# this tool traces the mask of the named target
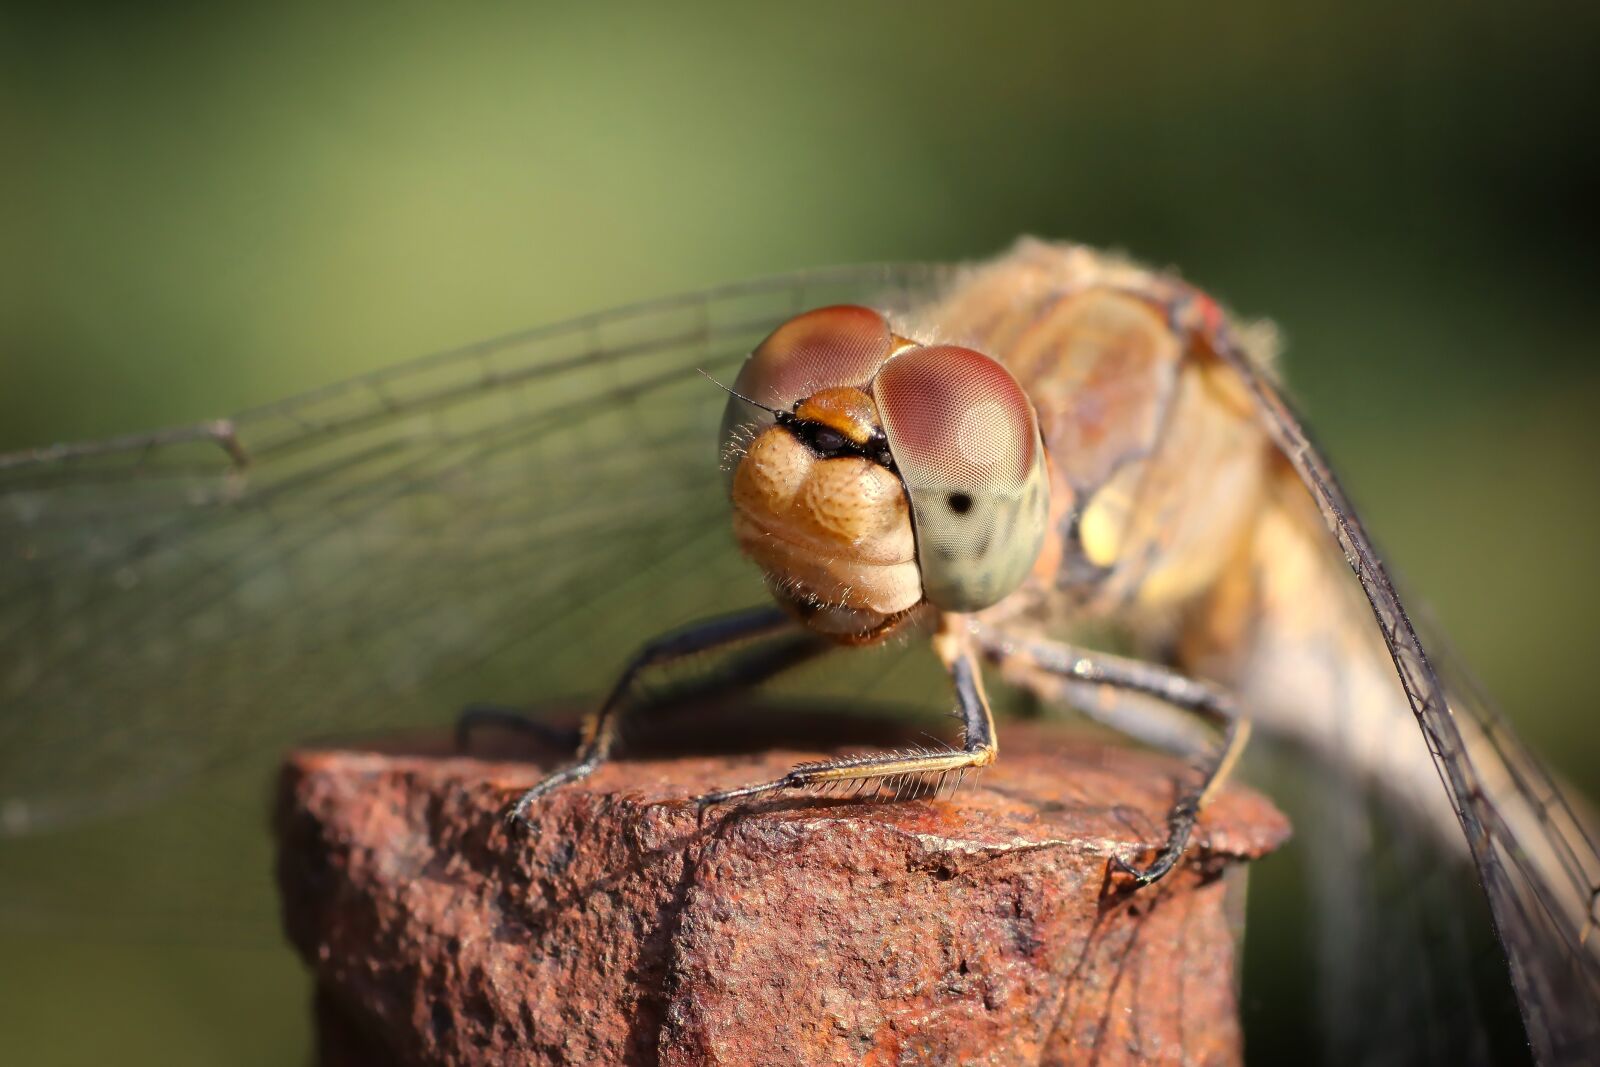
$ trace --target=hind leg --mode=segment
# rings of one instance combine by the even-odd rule
[[[1001,668],[1003,675],[1047,699],[1069,702],[1098,720],[1142,740],[1188,752],[1195,746],[1171,723],[1130,701],[1082,699],[1083,691],[1139,694],[1198,717],[1221,733],[1220,741],[1205,747],[1196,762],[1198,775],[1193,784],[1179,794],[1168,814],[1168,839],[1150,864],[1139,869],[1118,858],[1114,863],[1144,886],[1166,875],[1182,856],[1202,809],[1223,785],[1248,741],[1250,726],[1225,691],[1154,663],[1092,651],[1063,643],[1036,638],[1014,630],[973,623],[973,639],[984,655]]]

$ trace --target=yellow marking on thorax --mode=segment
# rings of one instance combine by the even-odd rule
[[[1116,563],[1123,550],[1126,531],[1137,502],[1137,490],[1146,465],[1141,461],[1123,465],[1109,482],[1094,493],[1083,510],[1079,520],[1079,538],[1085,559],[1094,565],[1108,568]]]

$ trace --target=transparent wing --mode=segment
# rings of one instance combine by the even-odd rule
[[[401,365],[225,420],[158,434],[0,456],[0,837],[129,809],[230,758],[332,731],[446,721],[468,700],[531,702],[595,688],[637,641],[694,615],[760,601],[757,576],[737,561],[726,528],[715,436],[724,395],[696,371],[730,379],[746,352],[787,315],[838,300],[899,299],[936,279],[934,267],[867,267],[784,277],[608,312]]]
[[[1588,820],[1464,675],[1442,681],[1369,537],[1331,471],[1278,389],[1220,327],[1213,348],[1247,382],[1268,432],[1309,491],[1366,596],[1408,702],[1420,726],[1482,883],[1497,935],[1507,957],[1529,1038],[1540,1063],[1592,1063],[1600,1047],[1600,949],[1596,908],[1600,884],[1600,856]]]
[[[1275,989],[1271,1016],[1247,1019],[1247,1045],[1266,1062],[1294,1059],[1320,1063],[1464,1064],[1529,1062],[1518,1006],[1482,893],[1461,848],[1453,849],[1438,837],[1435,825],[1383,790],[1373,778],[1339,759],[1313,758],[1304,746],[1265,733],[1254,739],[1246,762],[1252,784],[1265,790],[1289,816],[1296,835],[1280,856],[1252,871],[1250,928],[1246,940],[1245,989]],[[1272,1041],[1297,1045],[1274,1050]],[[1303,990],[1299,995],[1284,995],[1284,988]]]

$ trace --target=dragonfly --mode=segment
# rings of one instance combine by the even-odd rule
[[[781,789],[878,788],[922,796],[998,758],[984,671],[1044,704],[1070,706],[1138,738],[1196,753],[1196,774],[1148,855],[1120,858],[1119,874],[1141,885],[1169,871],[1253,731],[1315,758],[1404,818],[1482,900],[1534,1060],[1544,1064],[1593,1062],[1600,1043],[1600,858],[1588,810],[1530,751],[1439,643],[1425,645],[1369,535],[1279,384],[1274,336],[1175,275],[1076,245],[1026,239],[985,264],[856,267],[771,278],[607,312],[417,360],[223,420],[114,440],[44,447],[0,457],[0,836],[21,840],[139,808],[308,728],[432,721],[488,692],[591,692],[601,650],[640,648],[589,720],[578,755],[516,803],[519,813],[608,758],[643,676],[674,661],[752,642],[789,642],[805,654],[767,657],[771,675],[826,649],[928,639],[955,695],[963,743],[805,764],[775,782],[731,783],[708,804]]]

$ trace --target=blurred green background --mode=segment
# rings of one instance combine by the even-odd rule
[[[5,12],[0,30],[0,450],[215,416],[409,356],[616,303],[769,272],[862,260],[985,256],[1022,233],[1075,238],[1178,267],[1244,313],[1275,317],[1289,340],[1288,377],[1381,539],[1526,734],[1594,794],[1600,746],[1592,708],[1600,379],[1593,328],[1599,8],[1580,4],[1284,5],[1256,1],[1231,5],[949,4],[386,6],[363,14],[326,5],[67,6]],[[306,1059],[310,994],[298,964],[267,935],[251,946],[0,936],[0,1058],[13,1063],[282,1063]]]

